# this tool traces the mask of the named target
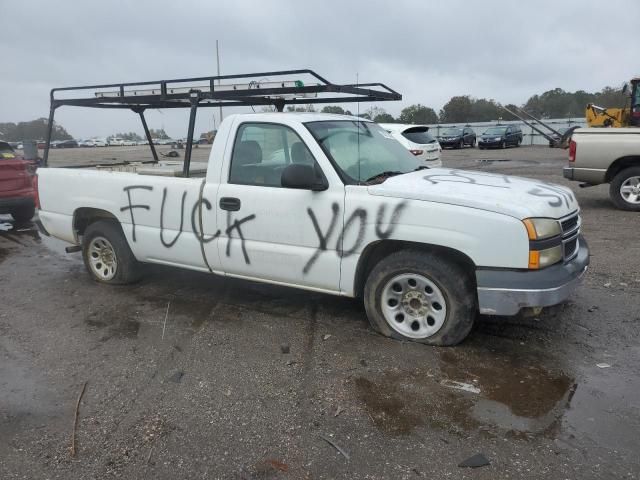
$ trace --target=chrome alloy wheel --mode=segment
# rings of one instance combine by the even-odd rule
[[[93,274],[99,279],[105,281],[109,281],[115,277],[117,270],[117,258],[113,246],[105,237],[97,237],[93,238],[89,247],[89,263]]]
[[[640,176],[632,176],[625,180],[620,187],[620,193],[623,199],[627,202],[635,205],[640,203]]]
[[[407,273],[394,276],[388,281],[382,290],[381,307],[385,319],[390,327],[402,335],[410,338],[419,339],[427,338],[437,333],[444,323],[447,312],[446,300],[442,292],[434,282],[423,275]]]

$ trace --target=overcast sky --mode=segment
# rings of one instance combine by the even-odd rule
[[[608,85],[618,85],[640,72],[632,36],[640,20],[640,0],[521,1],[351,0],[188,1],[138,0],[134,1],[0,0],[0,53],[0,122],[30,120],[48,115],[50,89],[60,86],[165,79],[216,74],[215,41],[220,40],[222,74],[301,68],[311,68],[335,83],[355,83],[357,73],[361,82],[384,82],[404,95],[403,101],[377,104],[396,116],[404,106],[419,102],[437,110],[454,94],[491,98],[503,103],[523,103],[530,95],[554,88],[594,91]],[[120,131],[143,131],[134,113],[62,107],[55,117],[74,137],[104,136]],[[148,114],[151,128],[164,128],[175,139],[186,135],[188,110]],[[213,108],[200,110],[196,133],[213,128]],[[242,112],[238,107],[224,113]]]

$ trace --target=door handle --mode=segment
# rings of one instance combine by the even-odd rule
[[[241,203],[240,199],[232,197],[221,197],[219,203],[221,209],[229,211],[238,211],[241,207]]]

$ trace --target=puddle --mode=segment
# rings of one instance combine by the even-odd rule
[[[355,380],[356,393],[376,426],[389,434],[406,434],[423,425],[439,428],[455,433],[460,433],[474,429],[496,434],[508,432],[518,435],[540,435],[553,434],[559,427],[561,418],[570,404],[576,385],[573,379],[562,371],[547,369],[520,356],[516,357],[480,350],[461,349],[454,351],[446,351],[440,355],[440,370],[418,369],[410,372],[402,371],[388,371],[375,379],[360,377]]]

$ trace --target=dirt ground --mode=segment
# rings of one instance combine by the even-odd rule
[[[536,478],[555,479],[640,478],[640,244],[638,240],[638,214],[615,210],[607,197],[607,186],[584,189],[561,178],[567,152],[540,147],[526,147],[495,151],[443,151],[444,166],[523,175],[570,185],[582,206],[585,234],[592,251],[591,266],[583,285],[568,302],[532,318],[481,317],[467,341],[455,348],[436,348],[386,339],[372,332],[359,301],[154,266],[143,281],[132,287],[107,287],[89,280],[79,254],[64,254],[64,244],[39,235],[32,224],[14,225],[8,216],[0,216],[0,478],[86,479],[90,478],[385,479],[455,478],[490,479]],[[52,160],[76,162],[82,157],[137,159],[143,146],[55,151]],[[481,452],[491,464],[478,469],[458,468],[459,462]],[[86,381],[86,389],[79,406],[75,458],[69,449],[77,399]],[[206,158],[209,149],[200,147],[195,158]]]

